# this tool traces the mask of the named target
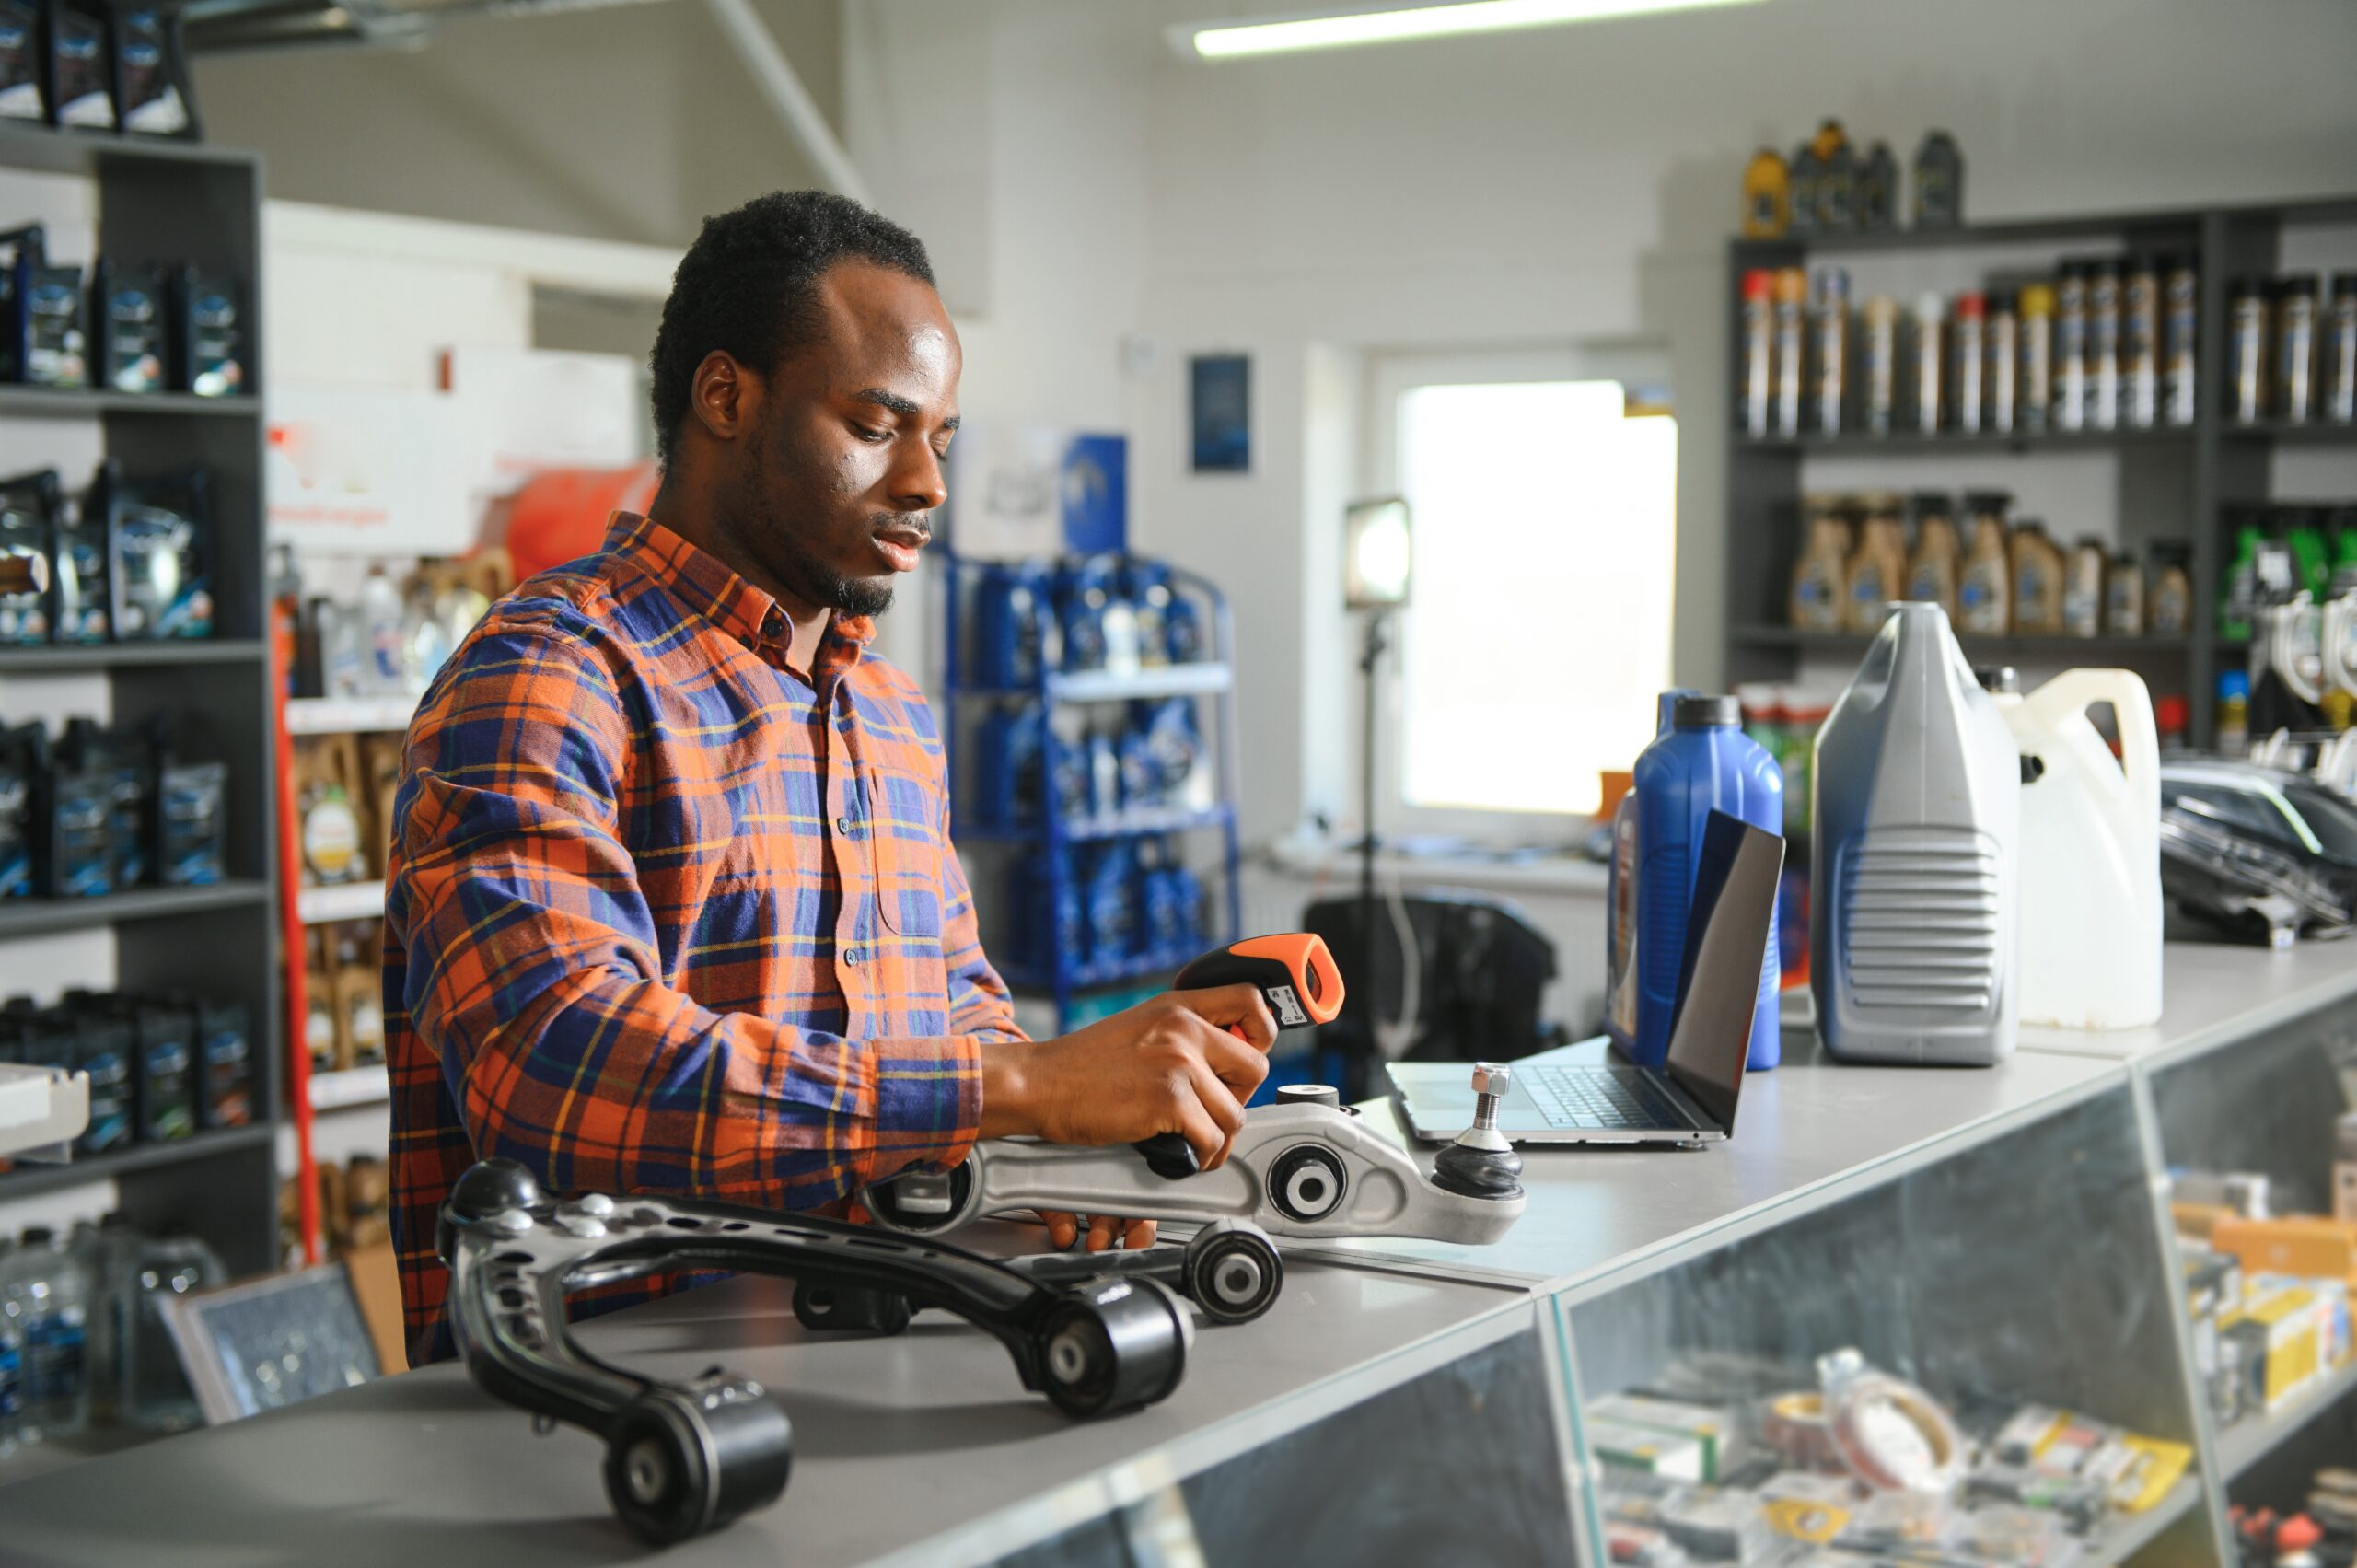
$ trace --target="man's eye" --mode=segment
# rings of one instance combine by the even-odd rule
[[[854,423],[852,427],[859,438],[870,442],[881,442],[890,439],[891,432]]]

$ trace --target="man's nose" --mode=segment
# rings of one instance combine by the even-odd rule
[[[942,460],[928,443],[917,441],[905,444],[906,455],[888,477],[891,499],[897,509],[912,512],[930,512],[945,504],[947,493]]]

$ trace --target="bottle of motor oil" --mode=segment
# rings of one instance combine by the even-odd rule
[[[1937,606],[1898,605],[1817,736],[1814,772],[1811,880],[1812,986],[1825,1045],[1845,1060],[1987,1065],[2012,1054],[2017,1031],[2020,761],[2007,722],[1980,686]]]
[[[1846,626],[1852,632],[1870,635],[1880,628],[1890,606],[1901,594],[1908,575],[1900,499],[1895,493],[1876,492],[1864,497],[1864,516],[1859,544],[1847,567],[1845,577]]]
[[[2333,274],[2324,321],[2322,367],[2319,377],[2320,418],[2344,425],[2357,421],[2357,273],[2343,272]]]
[[[1700,848],[1710,811],[1718,809],[1771,832],[1782,830],[1783,781],[1772,758],[1741,730],[1740,704],[1733,696],[1687,696],[1673,703],[1671,732],[1658,737],[1636,761],[1632,791],[1638,798],[1635,856],[1635,971],[1638,977],[1636,1038],[1630,1058],[1642,1065],[1659,1065],[1666,1057],[1684,954]],[[1755,1070],[1774,1067],[1781,1057],[1777,994],[1782,967],[1772,931],[1759,978],[1747,1065]]]
[[[1970,546],[1958,584],[1959,628],[1968,635],[2003,635],[2011,629],[2013,597],[2011,555],[2005,517],[2012,498],[2003,492],[1968,492],[1963,499],[1970,530]]]
[[[1918,229],[1954,228],[1962,224],[1963,159],[1952,137],[1946,132],[1935,129],[1928,132],[1914,159],[1913,201],[1913,226]]]
[[[1910,563],[1903,598],[1938,604],[1954,618],[1957,610],[1960,546],[1947,494],[1942,492],[1918,492],[1911,499],[1916,538],[1915,550]]]
[[[1788,605],[1788,623],[1797,630],[1825,633],[1841,631],[1845,621],[1845,591],[1852,530],[1842,502],[1834,496],[1810,496],[1805,503],[1807,523],[1806,543],[1794,564]]]
[[[1912,383],[1910,431],[1924,435],[1939,434],[1945,423],[1945,302],[1936,291],[1924,291],[1917,296],[1911,315]]]
[[[2023,517],[2014,523],[2012,536],[2014,614],[2012,630],[2018,634],[2055,634],[2063,631],[2061,618],[2064,564],[2061,550],[2048,538],[2042,521]]]
[[[1818,139],[1822,165],[1817,185],[1817,229],[1826,234],[1852,233],[1855,226],[1856,157],[1837,122],[1828,121]],[[1836,138],[1828,151],[1826,146],[1829,130]]]
[[[2105,574],[2109,557],[2100,540],[2092,536],[2082,536],[2071,552],[2064,569],[2061,630],[2067,635],[2092,638],[2101,634],[2105,599]]]
[[[1779,238],[1787,232],[1791,220],[1789,171],[1783,158],[1771,149],[1760,148],[1746,169],[1741,232],[1747,238]]]
[[[2147,621],[2151,633],[2157,636],[2184,636],[2191,631],[2190,545],[2181,541],[2158,541],[2152,547],[2153,571]]]
[[[1855,205],[1858,231],[1867,233],[1889,232],[1896,228],[1898,220],[1898,171],[1889,145],[1878,140],[1873,144],[1859,167],[1856,184]]]
[[[1859,397],[1862,424],[1868,433],[1877,436],[1888,435],[1892,428],[1897,400],[1899,314],[1897,301],[1890,296],[1878,294],[1865,299],[1861,314],[1861,369]]]
[[[2147,623],[2146,604],[2147,596],[2144,572],[2133,555],[2123,550],[2111,557],[2106,572],[2105,589],[2104,632],[2108,636],[2131,638],[2144,636]]]
[[[1638,987],[1635,967],[1639,931],[1637,921],[1637,826],[1641,803],[1633,786],[1623,794],[1614,811],[1612,854],[1608,871],[1608,970],[1605,1003],[1606,1032],[1626,1056],[1636,1049]],[[1679,701],[1698,694],[1685,688],[1662,691],[1657,700],[1656,736],[1666,736],[1672,730],[1675,706]]]
[[[1788,191],[1789,233],[1796,236],[1814,235],[1817,226],[1817,186],[1823,168],[1822,159],[1810,143],[1803,143],[1788,161]]]
[[[2122,270],[2117,259],[2106,258],[2094,261],[2088,269],[2086,304],[2086,373],[2084,386],[2087,405],[2083,424],[2089,429],[2113,429],[2119,424],[2122,331]]]

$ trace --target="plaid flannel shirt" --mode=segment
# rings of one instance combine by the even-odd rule
[[[549,1190],[689,1194],[793,1210],[839,1204],[862,1183],[914,1164],[954,1165],[977,1135],[981,1044],[1018,1038],[1004,987],[980,949],[970,892],[949,839],[944,751],[915,682],[863,650],[873,624],[838,616],[807,673],[787,667],[788,622],[772,599],[659,525],[618,513],[598,553],[533,578],[495,606],[435,679],[408,734],[396,806],[384,935],[385,1024],[392,1086],[392,1215],[413,1364],[451,1354],[435,1221],[452,1181],[478,1157],[517,1158]],[[600,1311],[696,1282],[665,1275],[616,1286],[583,1306]]]

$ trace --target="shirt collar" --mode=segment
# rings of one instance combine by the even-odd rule
[[[689,610],[773,662],[783,663],[791,640],[791,624],[772,596],[749,583],[723,562],[645,517],[620,510],[610,515],[603,552],[661,584]],[[876,633],[872,617],[838,614],[831,619],[811,673],[815,679],[836,674],[856,663]]]

